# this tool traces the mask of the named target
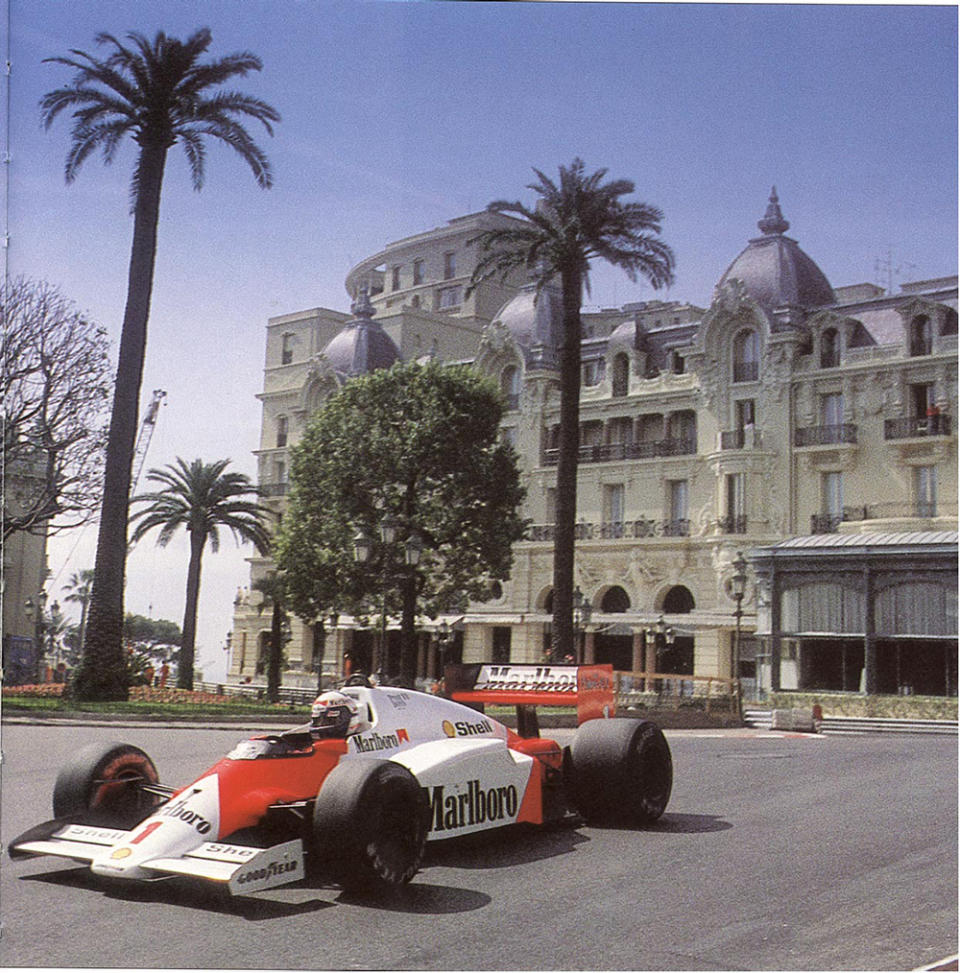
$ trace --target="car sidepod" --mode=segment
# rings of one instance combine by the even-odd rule
[[[412,772],[426,793],[430,817],[428,840],[439,840],[524,821],[539,823],[542,819],[541,796],[541,765],[534,758],[510,749],[503,740],[494,738],[474,738],[465,740],[438,740],[408,749],[391,758]]]

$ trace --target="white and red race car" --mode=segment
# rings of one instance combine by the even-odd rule
[[[88,863],[95,874],[119,880],[149,880],[183,874],[224,884],[237,895],[298,881],[310,874],[324,877],[352,891],[399,887],[417,873],[427,842],[520,823],[547,825],[576,812],[588,821],[614,820],[639,825],[656,820],[666,808],[672,786],[672,755],[660,729],[648,721],[608,718],[615,712],[611,666],[479,665],[447,668],[448,698],[405,689],[373,686],[356,676],[337,692],[318,696],[311,724],[279,734],[256,736],[244,741],[188,785],[174,789],[160,783],[154,763],[143,750],[120,742],[81,749],[57,776],[53,797],[54,819],[29,830],[9,844],[11,858],[51,854]],[[536,706],[576,704],[580,724],[569,748],[538,735]],[[482,712],[485,704],[517,705],[518,725],[516,732]]]

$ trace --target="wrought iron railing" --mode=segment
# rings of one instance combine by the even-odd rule
[[[289,484],[286,480],[282,482],[264,483],[259,484],[257,489],[260,495],[264,497],[275,497],[286,496],[289,488]]]
[[[579,463],[605,462],[634,459],[643,459],[696,454],[696,440],[692,438],[672,438],[653,442],[636,442],[584,445],[579,447]],[[549,448],[544,451],[544,465],[556,465],[559,457],[559,448]]]
[[[836,424],[834,425],[823,425],[796,429],[794,435],[794,446],[801,447],[841,444],[857,444],[857,426],[853,424]]]
[[[736,516],[727,516],[723,517],[718,520],[718,527],[723,533],[730,534],[747,534],[747,518],[744,514]]]
[[[884,440],[893,440],[916,437],[939,436],[951,436],[952,427],[951,416],[942,414],[929,416],[888,419],[884,421]]]
[[[656,520],[640,518],[636,520],[594,523],[580,522],[575,525],[574,532],[575,540],[626,539],[643,539],[661,537],[687,537],[690,532],[690,523],[689,519]],[[554,541],[556,528],[554,524],[536,524],[529,527],[527,539],[533,541]]]

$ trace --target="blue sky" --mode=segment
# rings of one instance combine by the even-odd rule
[[[379,0],[8,0],[10,28],[9,273],[49,279],[117,337],[124,302],[131,227],[127,206],[132,146],[109,169],[92,157],[71,187],[62,178],[70,124],[65,118],[44,133],[36,104],[44,92],[68,80],[68,70],[41,61],[74,48],[95,52],[98,31],[186,34],[203,25],[212,28],[214,57],[249,48],[262,58],[265,68],[237,85],[274,105],[284,117],[274,138],[259,138],[274,164],[275,189],[260,191],[243,163],[224,148],[210,147],[204,192],[193,193],[181,150],[173,149],[165,183],[144,392],[160,387],[169,391],[147,463],[230,457],[241,471],[254,474],[265,322],[274,315],[316,306],[348,309],[343,280],[350,266],[392,240],[428,229],[501,198],[530,200],[531,166],[552,172],[575,157],[636,183],[638,196],[664,210],[663,235],[677,255],[676,283],[667,296],[707,306],[714,283],[756,230],[772,184],[776,184],[790,233],[836,285],[888,280],[877,261],[890,262],[896,282],[957,272],[957,7],[950,5],[859,5],[386,2]],[[211,676],[222,670],[233,593],[247,579],[243,556],[230,539],[206,561],[200,623],[201,658]],[[187,548],[156,550],[147,540],[130,558],[128,610],[181,620]],[[93,529],[51,545],[52,596],[72,571],[93,563]],[[608,306],[655,296],[609,268],[595,270],[591,302]]]

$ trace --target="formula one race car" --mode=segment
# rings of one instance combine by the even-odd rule
[[[224,884],[236,895],[302,880],[307,873],[328,878],[349,890],[380,890],[406,884],[419,869],[426,842],[519,823],[548,824],[576,812],[588,821],[652,822],[665,811],[672,785],[672,756],[661,730],[648,721],[602,718],[614,714],[612,667],[481,665],[447,668],[447,698],[404,689],[372,686],[363,675],[316,699],[310,725],[245,740],[191,783],[176,789],[160,784],[154,763],[142,749],[122,743],[95,744],[79,751],[58,774],[53,795],[53,820],[31,829],[9,844],[11,858],[50,854],[88,863],[96,875],[139,881],[184,874]],[[569,748],[539,736],[536,705],[576,704],[580,724]],[[484,713],[485,704],[517,705],[517,732]]]

